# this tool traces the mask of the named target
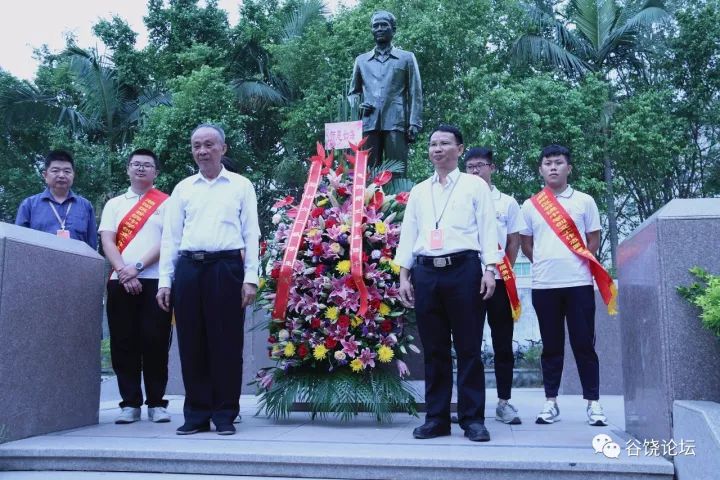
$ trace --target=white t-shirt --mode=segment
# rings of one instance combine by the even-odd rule
[[[158,207],[132,240],[126,247],[122,253],[122,258],[127,265],[134,265],[154,246],[159,246],[161,242],[165,207],[168,201]],[[111,231],[117,233],[120,222],[140,200],[140,196],[130,189],[124,194],[110,199],[105,206],[102,213],[99,231]],[[138,278],[155,279],[159,277],[158,262],[148,266],[138,274]],[[111,279],[117,279],[117,273],[113,271]]]
[[[499,261],[505,254],[505,249],[508,235],[519,232],[525,228],[525,223],[523,215],[520,215],[520,207],[516,200],[512,197],[500,192],[495,186],[491,186],[491,194],[495,208],[499,242],[501,246],[499,254]],[[496,280],[501,278],[499,272],[496,272]]]
[[[521,210],[526,224],[525,229],[521,230],[520,235],[533,236],[532,289],[562,288],[594,284],[589,266],[589,262],[576,255],[565,245],[551,228],[529,199],[524,202]],[[599,213],[596,203],[592,197],[568,186],[566,190],[555,197],[572,218],[581,235],[601,230],[601,226]]]

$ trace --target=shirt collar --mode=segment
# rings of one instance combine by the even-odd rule
[[[391,44],[388,48],[384,49],[380,49],[376,46],[371,52],[372,54],[368,60],[371,60],[381,55],[388,55],[394,58],[399,58],[396,51],[396,48]]]
[[[54,202],[57,203],[50,191],[49,188],[45,187],[47,188],[42,192],[41,197],[42,200],[49,200]],[[75,195],[72,190],[70,190],[66,199],[66,201],[71,199],[75,202]]]
[[[574,192],[574,190],[569,184],[564,191],[559,194],[555,195],[556,198],[570,198]]]
[[[500,190],[495,187],[495,185],[491,185],[491,196],[494,201],[498,201],[501,200],[502,196],[502,192],[498,191]]]
[[[128,199],[138,198],[142,195],[140,195],[133,191],[131,187],[128,187],[128,189],[124,195],[125,198]],[[153,185],[150,189],[154,188],[154,186]]]
[[[228,173],[228,172],[223,165],[218,175],[215,179],[210,180],[206,178],[199,172],[195,176],[193,183],[197,183],[198,181],[202,181],[209,184],[213,184],[221,178],[227,181],[231,180],[230,179]]]
[[[449,181],[448,185],[455,183],[458,179],[460,175],[459,167],[458,169],[457,166],[454,170],[449,173],[447,177]],[[437,172],[435,172],[431,178],[431,182],[434,183],[439,183],[439,176]]]

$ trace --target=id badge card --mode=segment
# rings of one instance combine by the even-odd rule
[[[71,239],[69,230],[62,229],[58,229],[56,235],[61,238],[64,238]]]
[[[444,239],[443,230],[438,228],[430,231],[430,249],[435,250],[442,249],[444,244]]]

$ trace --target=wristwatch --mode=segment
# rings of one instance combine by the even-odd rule
[[[142,272],[145,268],[145,266],[143,262],[142,261],[138,261],[135,265],[135,267],[138,272]]]
[[[485,271],[488,271],[494,273],[492,274],[496,273],[496,266],[492,264],[488,264],[490,265],[486,265]]]

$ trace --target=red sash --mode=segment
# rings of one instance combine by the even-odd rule
[[[617,315],[617,289],[612,278],[586,246],[582,236],[572,218],[557,200],[555,196],[549,188],[545,187],[541,192],[531,197],[531,201],[541,215],[565,246],[575,254],[589,262],[590,269],[610,315]]]
[[[140,230],[159,207],[169,196],[159,190],[152,188],[142,196],[119,223],[118,230],[116,237],[116,245],[121,254],[127,246],[135,237]]]
[[[363,277],[363,261],[362,257],[363,249],[363,219],[366,173],[368,154],[367,150],[360,150],[359,147],[356,151],[354,170],[352,198],[352,216],[350,246],[351,275],[360,294],[360,305],[357,315],[363,317],[367,311],[368,303],[368,292]]]
[[[512,268],[509,257],[505,254],[500,262],[497,263],[498,270],[505,285],[511,308],[512,317],[515,322],[519,320],[521,313],[521,304],[518,293],[516,283],[516,277]],[[500,244],[497,247],[502,248]]]
[[[286,247],[278,278],[275,302],[272,317],[276,319],[284,319],[288,301],[293,271],[293,266],[299,250],[305,227],[311,213],[311,209],[318,187],[324,163],[332,163],[332,157],[326,158],[324,147],[318,142],[317,147],[317,155],[311,157],[311,165],[308,178],[292,229],[286,243]]]

